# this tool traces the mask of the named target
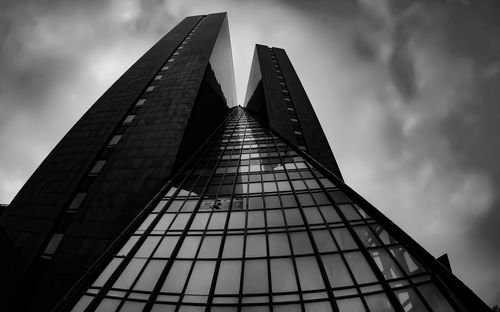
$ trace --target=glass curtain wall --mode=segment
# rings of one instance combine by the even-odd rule
[[[145,219],[95,280],[86,289],[71,311],[254,311],[342,311],[390,312],[395,311],[459,311],[434,282],[432,274],[360,206],[345,195],[342,190],[297,152],[238,106],[220,130],[191,161],[160,200],[152,206]]]

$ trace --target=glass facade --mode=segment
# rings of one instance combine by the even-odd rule
[[[288,145],[243,109],[233,108],[222,126],[189,161],[170,183],[164,195],[146,208],[146,215],[138,223],[134,232],[79,297],[72,311],[328,311],[350,312],[354,311],[379,312],[402,311],[460,311],[433,274],[362,206],[345,195],[343,183],[328,178],[297,149]]]

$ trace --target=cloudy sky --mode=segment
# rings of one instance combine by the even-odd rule
[[[500,162],[496,152],[500,150],[500,104],[500,5],[498,0],[451,1],[411,0],[261,1],[228,0],[68,1],[28,1],[0,0],[0,203],[9,203],[34,170],[73,124],[114,81],[163,35],[185,16],[223,11],[228,12],[239,101],[244,98],[254,43],[261,43],[286,49],[322,123],[347,182],[412,236],[436,257],[448,252],[455,273],[490,305],[500,303],[500,193]]]

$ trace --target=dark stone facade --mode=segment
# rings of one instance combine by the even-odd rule
[[[271,56],[271,51],[275,55],[285,82],[299,122],[307,148],[306,152],[316,159],[338,177],[342,179],[341,173],[329,144],[305,91],[285,51],[279,48],[271,48],[261,45],[256,45],[251,74],[245,102],[249,110],[255,113],[273,129],[294,145],[300,145],[294,132],[294,128],[291,121],[276,69],[275,64]],[[260,79],[256,76],[260,75]]]
[[[183,152],[179,150],[205,74],[209,68],[209,60],[220,30],[226,18],[225,13],[204,16],[187,17],[165,36],[118,79],[75,125],[47,157],[26,183],[0,218],[0,227],[4,229],[3,240],[12,252],[18,255],[11,264],[3,265],[2,269],[7,268],[1,276],[16,276],[16,280],[2,280],[4,302],[15,297],[11,310],[30,311],[48,311],[68,290],[84,272],[151,199],[168,180],[172,173],[178,155],[187,155],[196,147],[191,144],[183,144]],[[176,49],[203,17],[203,27],[199,28],[182,51],[169,66],[168,74],[158,81],[153,79]],[[216,112],[222,116],[210,123],[190,122],[190,127],[196,127],[200,140],[209,135],[224,116],[228,108],[224,102]],[[53,233],[63,232],[64,237],[53,258],[49,261],[39,258]],[[69,218],[65,212],[74,195],[84,187],[87,196],[75,214]],[[106,164],[97,176],[89,177],[87,173],[97,159],[106,159]],[[139,109],[133,107],[149,85],[155,85],[154,91],[148,93],[146,104]],[[121,142],[111,149],[106,147],[110,139],[116,133],[122,134]],[[120,125],[127,114],[136,114],[135,118],[129,126]]]

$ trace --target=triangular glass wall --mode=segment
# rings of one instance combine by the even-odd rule
[[[234,109],[221,127],[192,158],[180,172],[148,206],[121,239],[121,243],[113,254],[103,257],[102,265],[81,282],[73,294],[76,303],[69,310],[76,312],[85,311],[337,311],[343,312],[362,311],[382,312],[399,311],[462,311],[460,307],[426,266],[381,225],[376,212],[363,201],[354,201],[348,197],[349,191],[342,182],[331,177],[312,160],[271,132],[240,107]]]

